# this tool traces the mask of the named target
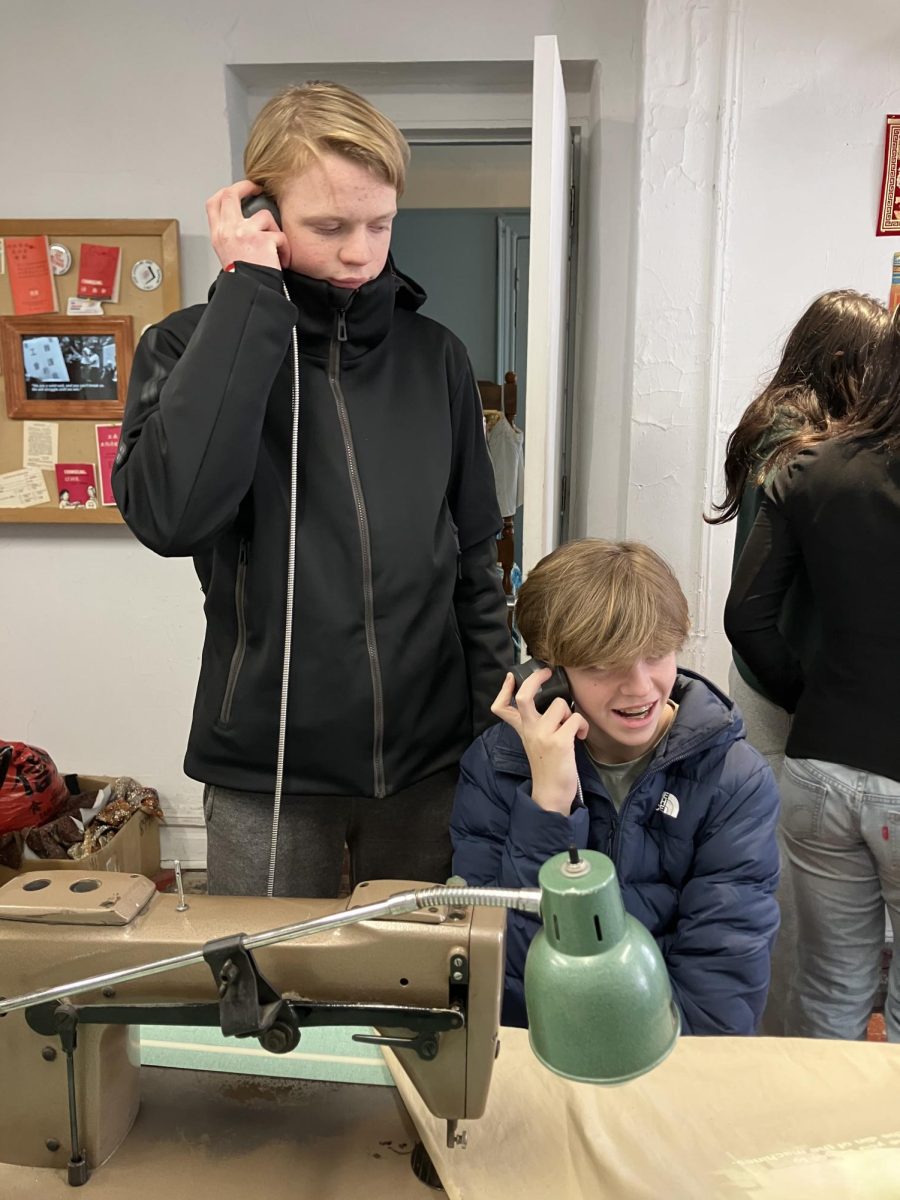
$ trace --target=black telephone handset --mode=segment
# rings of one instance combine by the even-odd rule
[[[242,212],[245,218],[249,218],[257,212],[265,210],[272,214],[279,229],[282,229],[281,216],[277,205],[272,197],[262,192],[246,198],[241,203]]]
[[[543,714],[556,698],[563,698],[572,709],[574,704],[568,679],[562,667],[555,667],[551,676],[539,689],[534,700],[537,711]],[[538,670],[549,667],[543,661],[533,658],[525,662],[514,666],[512,670],[517,690],[531,674]]]

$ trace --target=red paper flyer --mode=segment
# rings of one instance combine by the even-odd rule
[[[28,237],[6,237],[5,247],[13,310],[16,315],[35,315],[59,311],[55,284],[50,265],[48,238],[44,236]]]
[[[97,424],[95,428],[100,479],[100,498],[102,506],[114,506],[116,502],[113,493],[111,483],[111,473],[116,458],[122,426],[118,424]]]
[[[118,302],[121,269],[121,249],[117,246],[82,242],[80,250],[77,295],[81,298]]]
[[[59,500],[59,507],[64,509],[79,508],[97,509],[98,505],[95,472],[93,463],[60,463],[55,467]]]

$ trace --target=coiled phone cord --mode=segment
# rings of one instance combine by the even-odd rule
[[[299,408],[299,351],[296,324],[292,330],[292,420],[289,534],[287,562],[287,584],[283,662],[271,841],[266,895],[272,897],[274,893],[278,838],[283,784],[292,635],[296,544]],[[283,284],[285,296],[291,300],[287,287]]]

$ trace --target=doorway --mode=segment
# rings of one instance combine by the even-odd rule
[[[399,270],[412,276],[428,295],[421,312],[451,329],[466,345],[477,381],[503,384],[508,372],[516,374],[516,405],[509,422],[524,435],[526,416],[527,305],[531,150],[529,133],[495,135],[491,141],[481,130],[475,137],[465,132],[422,135],[413,130],[405,130],[412,151],[407,190],[401,202],[392,237],[392,255]],[[518,504],[513,516],[513,561],[521,570],[522,510]]]
[[[439,155],[446,167],[435,173],[438,191],[459,185],[468,191],[464,207],[530,210],[528,415],[521,560],[525,571],[568,534],[574,351],[577,203],[581,129],[596,122],[596,61],[573,59],[561,62],[556,36],[545,34],[534,39],[534,57],[522,59],[408,62],[316,62],[276,64],[229,64],[224,75],[235,178],[240,177],[241,151],[255,113],[278,88],[305,78],[330,78],[360,92],[395,121],[412,144],[415,165],[411,185],[428,154]],[[490,153],[496,159],[491,171],[460,169],[452,154],[466,156]],[[510,200],[503,189],[515,179],[524,185],[519,200]],[[524,145],[528,151],[530,169],[523,171],[514,161]],[[430,198],[425,207],[455,207],[441,195]],[[411,193],[403,201],[408,210],[418,205]],[[424,278],[425,288],[434,294],[434,283]]]

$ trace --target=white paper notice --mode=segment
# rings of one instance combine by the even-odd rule
[[[0,475],[0,508],[24,508],[47,503],[50,499],[41,470],[33,467],[29,467]]]
[[[23,432],[23,466],[53,471],[58,461],[58,424],[51,422],[37,422],[25,421]]]
[[[96,315],[103,316],[104,312],[101,301],[92,300],[76,297],[70,297],[67,302],[66,315],[70,316],[85,315]]]

